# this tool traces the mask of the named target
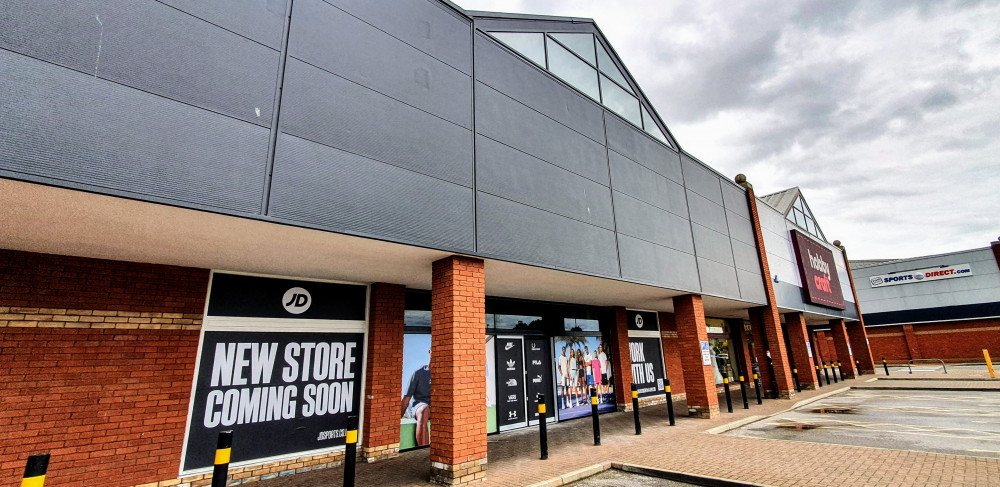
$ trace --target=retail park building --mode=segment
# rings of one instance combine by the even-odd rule
[[[233,478],[257,479],[341,460],[349,416],[359,415],[361,454],[372,462],[429,443],[431,477],[443,483],[468,483],[488,476],[487,436],[537,422],[533,399],[544,392],[550,422],[588,415],[587,391],[597,390],[601,412],[629,408],[633,383],[644,402],[662,400],[666,378],[698,418],[719,415],[716,385],[759,368],[765,390],[782,399],[793,396],[792,369],[807,389],[815,385],[816,328],[828,329],[847,376],[874,369],[843,249],[828,242],[797,188],[761,197],[683,151],[593,20],[470,12],[438,0],[211,2],[73,2],[19,0],[6,4],[0,38],[2,113],[0,121],[0,435],[0,483],[14,483],[28,453],[51,452],[49,485],[205,484],[218,431],[234,430]]]

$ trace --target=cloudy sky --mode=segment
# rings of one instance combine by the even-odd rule
[[[594,18],[683,148],[729,177],[744,172],[759,196],[799,185],[828,238],[842,240],[852,259],[906,257],[985,247],[1000,236],[1000,1],[871,1],[825,0],[794,2],[779,0],[730,1],[578,0],[455,0],[462,8]]]

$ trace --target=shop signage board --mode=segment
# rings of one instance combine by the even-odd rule
[[[524,343],[525,377],[527,396],[528,418],[533,422],[538,420],[537,393],[545,394],[546,418],[554,418],[556,409],[554,403],[551,364],[551,359],[549,355],[550,340],[543,338],[525,338]]]
[[[791,233],[792,241],[797,257],[801,277],[804,284],[803,291],[805,299],[810,303],[842,310],[846,307],[836,268],[832,251],[812,239],[805,234],[793,229]]]
[[[959,264],[914,270],[897,272],[886,274],[877,275],[869,277],[870,284],[872,288],[896,285],[909,284],[931,281],[964,277],[968,277],[973,275],[970,264]]]
[[[238,448],[233,448],[231,461],[236,464],[302,452],[325,450],[345,445],[348,416],[360,416],[364,366],[366,285],[305,281],[219,273],[213,273],[208,310],[203,328],[184,447],[182,470],[188,472],[213,466],[217,438],[219,431],[232,430]]]
[[[662,385],[665,378],[665,372],[657,313],[649,311],[626,310],[626,318],[628,326],[630,359],[631,359],[632,381],[635,384],[640,397],[647,397],[662,394],[663,390]]]
[[[523,341],[521,337],[498,337],[496,345],[498,389],[498,412],[497,423],[500,430],[526,423],[525,388],[523,381],[525,380]]]
[[[712,365],[712,354],[709,342],[707,341],[700,341],[700,345],[702,356],[703,366],[708,366]]]

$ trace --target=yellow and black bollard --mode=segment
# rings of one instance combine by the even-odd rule
[[[837,369],[834,362],[832,360],[830,363],[831,374],[833,378],[834,383],[838,383],[838,378]]]
[[[357,458],[358,424],[358,415],[349,415],[347,418],[347,427],[345,444],[344,477],[343,483],[344,487],[353,487],[355,484],[355,478]]]
[[[21,484],[21,487],[43,487],[50,457],[50,453],[31,455],[27,460]]]
[[[727,407],[728,412],[731,413],[733,412],[729,382],[728,377],[724,375],[723,378],[724,389]]]
[[[886,357],[882,357],[882,363],[887,377],[888,375],[889,377],[889,370],[887,366],[887,362],[885,358]]]
[[[801,392],[800,380],[798,375],[797,368],[793,368],[792,370],[792,374],[793,382],[796,392]]]
[[[844,379],[844,375],[842,362],[838,360],[837,363],[837,373],[838,373],[841,380],[842,382]]]
[[[743,409],[749,409],[749,406],[744,376],[740,375],[739,378],[741,394],[742,399],[743,403]]]
[[[816,383],[819,388],[823,387],[821,371],[820,372],[820,367],[819,365],[815,365],[815,369],[816,375],[817,380]]]
[[[641,435],[641,426],[639,412],[639,404],[637,386],[633,383],[631,386],[631,391],[633,411],[635,430],[635,435]]]
[[[592,420],[594,439],[594,445],[597,446],[601,445],[600,425],[598,409],[598,397],[596,388],[591,388],[590,392]]]
[[[759,377],[759,374],[755,373],[753,375],[755,394],[758,406],[762,404],[762,393],[761,388],[762,388]]]
[[[855,360],[856,370],[856,374],[859,376],[864,375],[861,370],[860,362],[859,360]]]
[[[829,367],[825,361],[823,363],[823,370],[824,376],[826,380],[826,384],[829,385],[831,384],[829,371]]]
[[[668,418],[670,426],[675,426],[675,422],[674,409],[673,403],[670,383],[669,379],[665,379],[665,384],[664,388],[666,397],[666,401],[668,409]]]
[[[211,487],[226,487],[228,480],[228,469],[230,461],[233,436],[233,431],[221,431],[218,436]]]
[[[544,394],[538,393],[536,397],[537,401],[537,406],[539,426],[540,456],[540,460],[546,460],[548,457],[548,451],[546,423],[546,406]]]

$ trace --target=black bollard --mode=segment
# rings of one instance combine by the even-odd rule
[[[760,379],[758,374],[754,373],[753,377],[754,381],[755,394],[758,405],[762,404],[762,395]]]
[[[50,454],[46,453],[44,454],[38,454],[30,456],[27,460],[21,484],[22,487],[43,487],[50,457]]]
[[[793,382],[796,392],[801,392],[800,382],[799,377],[797,372],[797,368],[793,368],[792,370],[792,374]]]
[[[673,403],[672,399],[671,388],[670,384],[669,379],[666,379],[664,389],[665,389],[666,401],[668,409],[668,417],[670,426],[675,426],[675,420]]]
[[[639,406],[637,386],[633,383],[631,386],[632,403],[635,429],[635,435],[641,435],[641,426],[639,414]]]
[[[818,387],[823,387],[822,380],[822,378],[819,365],[815,365],[815,370],[816,374],[817,382],[816,381]]]
[[[886,376],[890,376],[889,371],[885,357],[882,357],[882,361]]]
[[[541,454],[540,459],[544,460],[548,458],[548,451],[546,423],[546,406],[544,396],[542,393],[537,393],[537,407],[539,422],[539,437]]]
[[[727,410],[730,413],[734,412],[733,411],[731,397],[729,382],[728,377],[724,376],[723,378],[725,397],[726,398]]]
[[[743,403],[743,409],[749,409],[746,387],[745,386],[745,379],[743,375],[739,376],[741,394]]]
[[[861,372],[860,361],[859,360],[855,360],[856,368],[856,374],[859,376],[865,375]]]
[[[598,400],[596,388],[591,388],[590,391],[591,408],[594,439],[594,445],[597,446],[601,445],[600,425],[598,409]]]
[[[844,379],[844,371],[843,367],[842,362],[838,360],[837,363],[837,371],[839,376],[842,382]]]
[[[831,373],[832,374],[834,383],[838,383],[838,377],[837,370],[835,366],[833,361],[831,361],[830,365]]]
[[[829,385],[831,384],[830,380],[829,369],[825,361],[823,363],[823,370],[824,376],[826,380],[826,384]]]
[[[226,487],[228,482],[228,469],[230,461],[233,436],[233,431],[221,431],[218,436],[211,487]]]
[[[346,444],[344,464],[344,476],[343,483],[344,487],[354,487],[355,483],[356,459],[358,434],[357,430],[358,426],[358,415],[349,415],[347,419]]]

